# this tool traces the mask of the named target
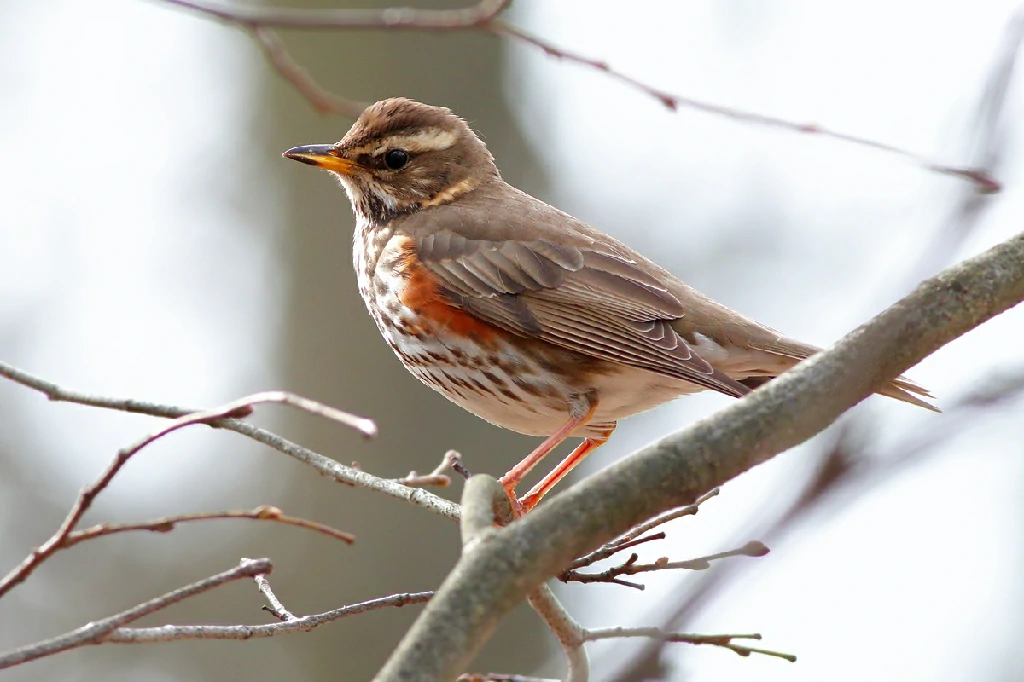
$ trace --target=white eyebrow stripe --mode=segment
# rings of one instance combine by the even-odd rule
[[[418,153],[448,149],[456,143],[458,136],[455,132],[436,127],[432,127],[410,135],[401,135],[388,137],[378,142],[353,149],[349,152],[354,154],[371,153],[375,155],[391,149],[399,148],[412,153]]]

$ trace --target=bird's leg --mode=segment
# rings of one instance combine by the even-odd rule
[[[575,405],[570,419],[553,434],[546,439],[533,451],[499,479],[508,494],[514,510],[518,517],[530,508],[522,505],[515,495],[515,488],[528,473],[547,455],[573,433],[576,429],[585,424],[593,417],[597,407],[597,398],[592,394],[587,394]],[[545,487],[544,492],[552,486],[574,466],[576,462],[572,462],[568,468]],[[560,469],[579,452],[589,439],[569,456],[556,470]],[[582,460],[589,450],[579,455],[576,461]],[[547,481],[557,472],[553,471],[541,483]]]
[[[522,498],[518,502],[526,512],[531,510],[543,497],[554,486],[590,453],[608,441],[607,435],[599,439],[587,438],[574,449],[562,462],[538,483]]]

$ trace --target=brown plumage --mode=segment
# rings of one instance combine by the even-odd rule
[[[371,105],[339,143],[290,149],[285,156],[335,172],[346,189],[357,217],[354,258],[361,293],[382,334],[413,374],[463,407],[496,424],[525,433],[549,436],[542,445],[502,479],[510,491],[533,465],[570,434],[587,440],[523,500],[527,509],[588,452],[605,441],[619,419],[688,393],[710,388],[737,398],[820,350],[788,338],[705,297],[667,271],[620,242],[503,182],[486,145],[450,110],[396,98]],[[902,376],[878,392],[934,411],[921,397],[929,393]]]

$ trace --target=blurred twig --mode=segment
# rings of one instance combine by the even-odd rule
[[[264,27],[254,27],[252,32],[267,59],[274,67],[314,108],[320,114],[339,114],[353,119],[358,117],[369,104],[345,98],[332,93],[316,82],[306,69],[294,59],[284,43],[274,30]]]
[[[1000,191],[1000,185],[984,167],[961,167],[936,163],[920,155],[893,145],[830,129],[814,123],[798,122],[670,93],[614,69],[605,61],[568,51],[499,19],[511,0],[483,0],[464,9],[432,10],[393,8],[374,10],[340,9],[319,10],[230,5],[194,0],[159,0],[165,3],[195,11],[247,29],[253,34],[271,63],[307,100],[319,113],[336,113],[355,118],[361,111],[364,105],[331,93],[315,82],[308,72],[291,57],[285,45],[271,28],[318,30],[372,29],[434,31],[480,31],[538,48],[548,56],[598,70],[612,78],[653,98],[672,111],[687,108],[749,124],[767,126],[799,133],[813,134],[895,155],[931,171],[955,176],[970,181],[978,192],[991,193]]]
[[[971,167],[978,169],[985,177],[996,177],[1004,165],[1006,151],[1010,146],[1008,139],[1009,132],[1007,125],[1012,115],[1008,109],[1009,95],[1024,38],[1024,5],[1007,25],[975,113],[975,124],[969,133],[972,137],[970,143]],[[955,207],[939,230],[919,251],[920,255],[914,266],[908,269],[907,278],[910,285],[947,264],[980,223],[982,215],[992,202],[991,192],[979,191],[980,187],[968,188],[959,188]]]

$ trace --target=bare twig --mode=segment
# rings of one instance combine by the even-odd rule
[[[445,454],[441,463],[431,472],[425,475],[419,475],[416,471],[412,471],[406,476],[396,480],[401,484],[412,487],[425,487],[429,486],[448,487],[451,483],[451,478],[443,472],[449,467],[467,479],[469,474],[462,464],[460,454],[454,450],[449,450]]]
[[[631,554],[627,560],[600,573],[581,573],[577,570],[564,571],[559,577],[564,582],[575,582],[590,583],[601,582],[617,584],[643,590],[643,585],[630,581],[622,580],[620,576],[667,570],[705,570],[709,568],[712,561],[738,556],[757,557],[766,556],[769,552],[768,547],[758,541],[752,541],[736,549],[717,553],[693,559],[673,562],[663,557],[652,563],[640,564],[636,553]]]
[[[132,456],[157,440],[179,429],[198,424],[209,424],[228,419],[236,419],[251,414],[255,405],[263,403],[284,403],[349,426],[369,437],[377,432],[372,421],[358,417],[329,406],[283,391],[267,391],[233,401],[215,409],[185,414],[175,418],[171,422],[128,447],[121,450],[100,477],[93,483],[83,488],[61,526],[44,544],[36,548],[16,567],[0,580],[0,597],[29,576],[40,565],[56,552],[62,548],[75,527],[100,493],[104,490]],[[0,374],[24,384],[25,374],[0,363]]]
[[[741,639],[748,640],[762,640],[761,635],[757,633],[747,634],[725,634],[707,635],[666,631],[659,628],[647,627],[628,628],[620,627],[588,630],[585,635],[586,641],[595,641],[604,639],[627,638],[642,638],[653,639],[663,642],[680,642],[698,645],[712,645],[730,650],[742,656],[748,656],[753,653],[779,658],[792,662],[797,660],[796,656],[772,650],[757,648],[736,644],[733,640]]]
[[[581,573],[576,570],[567,570],[558,577],[564,582],[599,583],[607,583],[621,585],[642,591],[646,589],[643,584],[619,578],[623,575],[631,575],[634,571],[632,570],[639,560],[639,554],[633,553],[624,561],[618,565],[596,574]]]
[[[295,61],[284,43],[271,27],[299,29],[404,29],[434,31],[453,31],[484,28],[509,5],[511,0],[483,0],[465,9],[445,10],[424,10],[405,8],[391,8],[379,10],[346,9],[314,10],[238,6],[188,0],[162,0],[163,2],[211,16],[249,30],[253,35],[270,63],[320,114],[338,114],[351,118],[357,118],[367,104],[338,96],[319,85],[304,67]]]
[[[772,127],[793,132],[817,135],[895,155],[931,171],[955,176],[972,182],[979,192],[988,193],[999,192],[1001,185],[981,168],[967,168],[938,164],[922,156],[893,145],[850,134],[828,129],[818,124],[806,122],[802,123],[696,99],[669,93],[611,68],[605,61],[584,56],[561,49],[516,27],[494,20],[486,27],[491,32],[511,38],[538,48],[551,57],[571,62],[601,71],[610,77],[656,99],[664,106],[674,112],[683,107],[749,124]]]
[[[700,497],[692,504],[668,512],[638,525],[625,534],[606,544],[597,550],[577,559],[569,566],[569,570],[582,568],[612,556],[618,552],[641,543],[664,538],[664,534],[659,534],[643,538],[639,537],[657,527],[678,518],[695,515],[703,503],[718,495],[720,490],[715,488]]]
[[[427,491],[402,485],[390,479],[382,478],[342,464],[271,432],[236,419],[225,419],[209,422],[210,426],[235,432],[268,446],[311,467],[323,476],[344,484],[366,488],[422,507],[451,520],[458,520],[461,512],[458,505]],[[172,419],[196,413],[200,410],[136,400],[95,395],[66,388],[0,361],[0,375],[43,394],[52,401],[73,403],[100,408]]]
[[[321,613],[277,623],[253,625],[172,625],[144,628],[120,628],[105,638],[104,642],[123,644],[140,644],[158,642],[190,640],[246,640],[307,631],[342,618],[384,608],[426,603],[435,593],[429,592],[404,593],[371,600]]]
[[[259,590],[264,596],[269,603],[262,608],[281,621],[286,622],[299,620],[298,618],[289,611],[277,597],[273,591],[265,575],[256,575],[253,578]],[[242,561],[248,561],[244,557]]]
[[[313,10],[227,5],[191,0],[161,0],[166,3],[193,10],[245,28],[253,32],[271,63],[320,113],[340,113],[354,118],[361,112],[359,104],[330,93],[316,83],[307,72],[292,59],[280,39],[267,29],[276,28],[334,30],[349,29],[394,29],[429,31],[452,31],[475,30],[507,38],[539,49],[548,56],[601,71],[610,77],[655,99],[672,111],[687,108],[749,124],[768,126],[794,132],[817,135],[895,155],[931,171],[950,175],[970,181],[979,193],[996,193],[1002,188],[984,167],[961,167],[936,163],[922,156],[899,147],[858,136],[828,129],[817,124],[797,122],[669,93],[612,68],[607,62],[568,51],[498,19],[511,0],[484,0],[465,9],[451,10],[424,10],[401,8],[377,10]]]
[[[112,616],[90,623],[75,630],[55,638],[16,649],[0,656],[0,669],[24,663],[86,645],[107,641],[113,633],[126,624],[188,598],[238,579],[269,573],[272,567],[268,559],[243,560],[237,567],[183,587]]]
[[[306,69],[293,58],[281,38],[271,29],[257,25],[252,31],[265,56],[278,73],[293,85],[298,92],[322,115],[329,114],[339,114],[353,119],[359,116],[368,104],[341,97],[327,90],[316,82]]]
[[[60,548],[67,548],[84,541],[104,536],[133,531],[169,532],[175,528],[178,524],[219,519],[242,519],[263,520],[296,526],[322,533],[349,544],[354,543],[354,536],[326,525],[306,519],[284,515],[276,506],[261,506],[251,510],[234,510],[175,515],[138,522],[98,524],[89,528],[72,531],[61,543]]]
[[[459,452],[454,450],[449,450],[445,456],[446,461],[448,461],[450,467],[464,479],[469,479],[472,474],[466,467]]]

